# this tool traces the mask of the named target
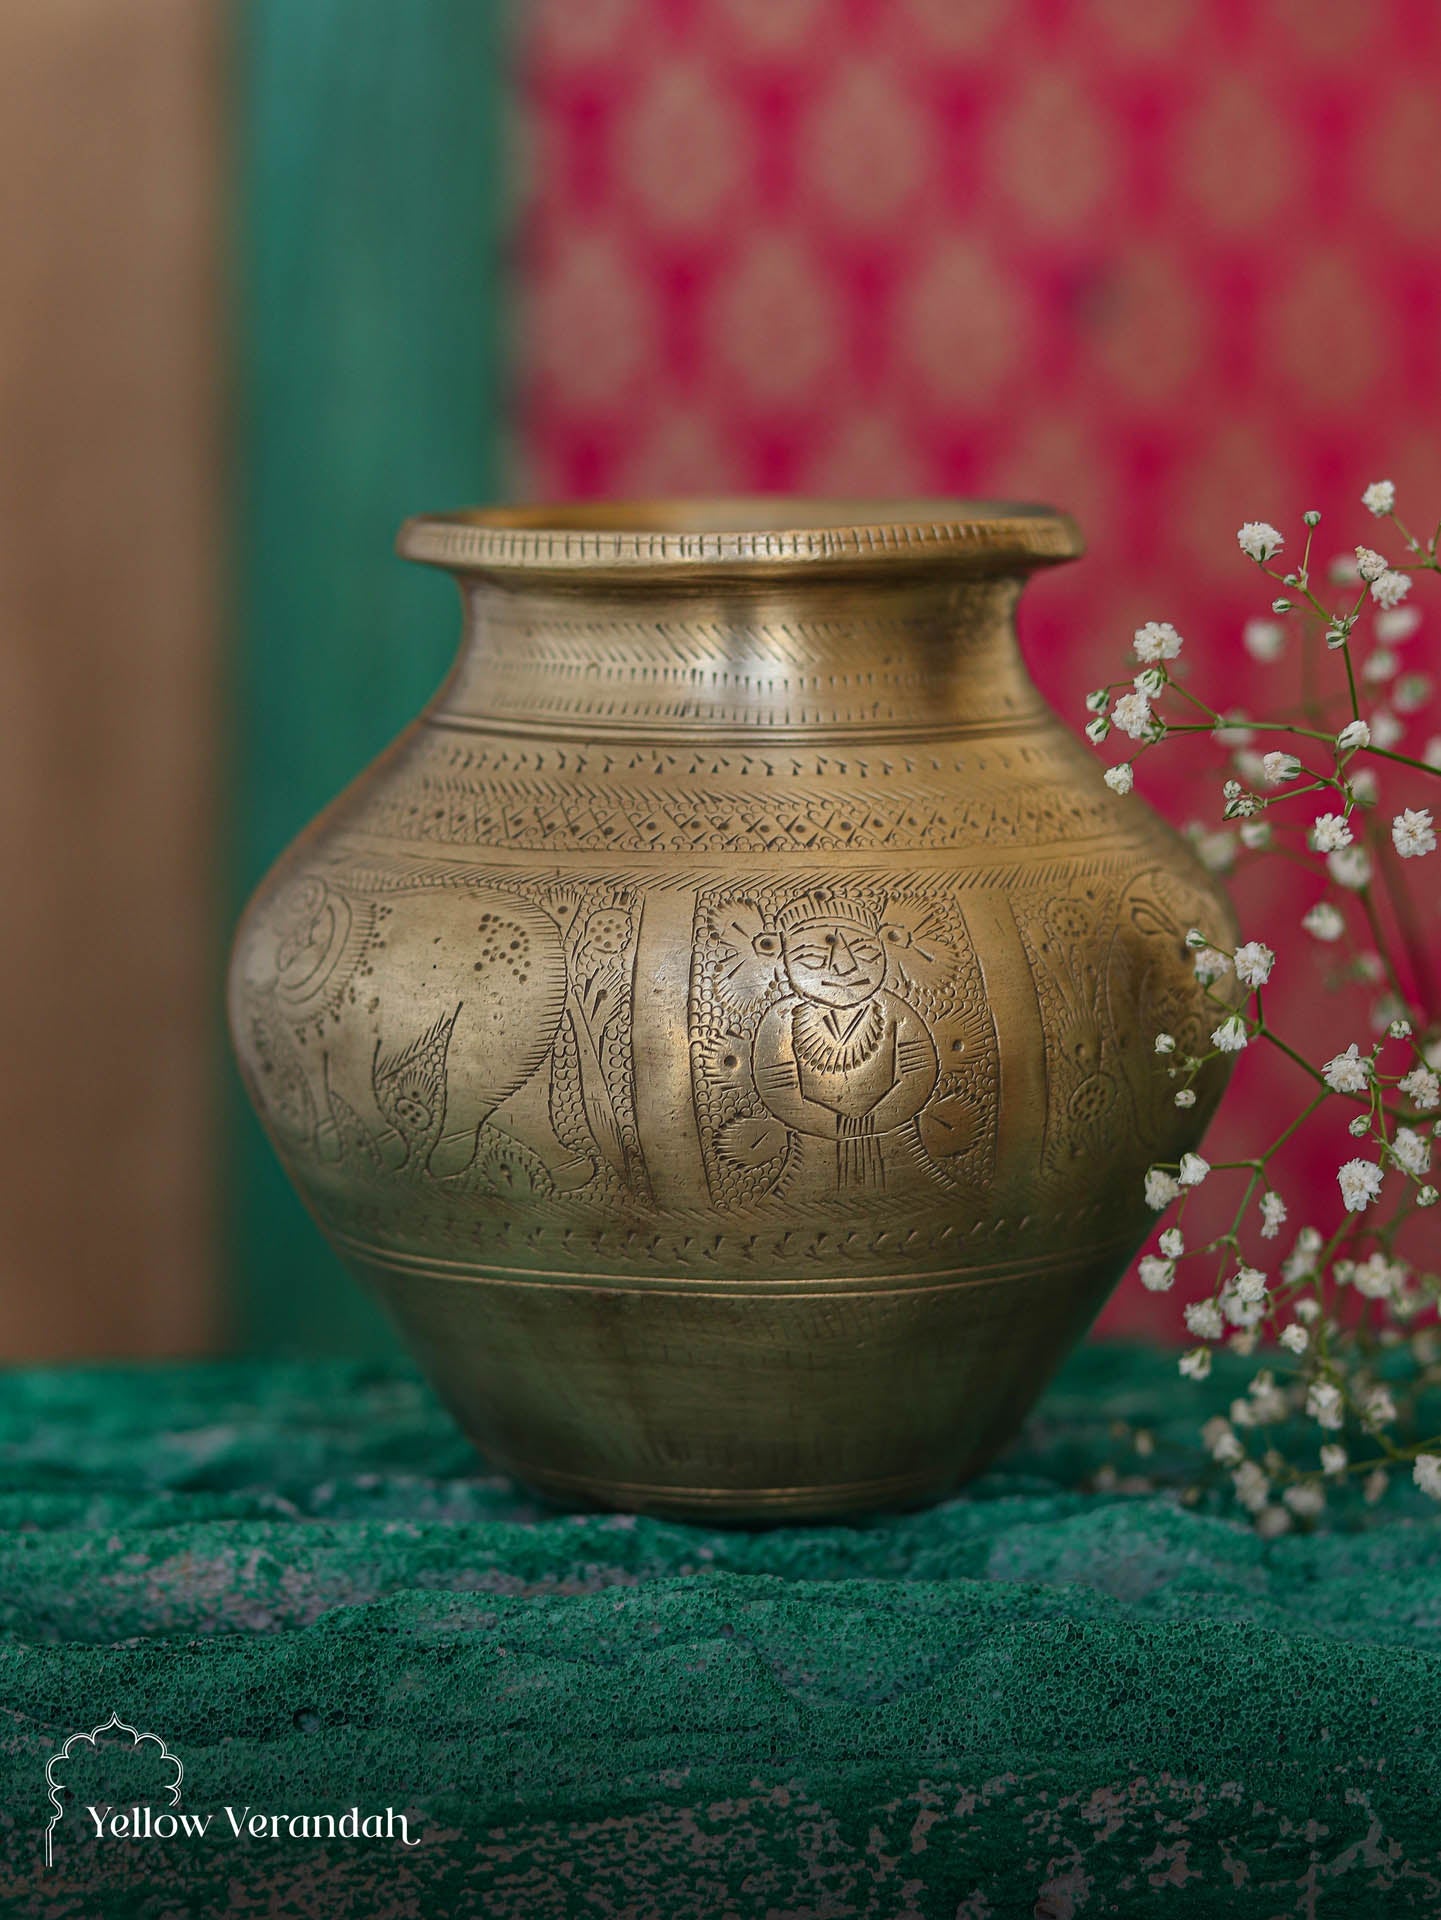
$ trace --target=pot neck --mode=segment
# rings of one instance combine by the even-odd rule
[[[426,716],[436,725],[560,738],[650,740],[879,741],[1007,730],[1033,722],[1046,711],[1023,666],[1016,643],[1013,612],[1024,580],[1020,573],[968,579],[937,572],[913,577],[733,580],[715,583],[630,582],[613,587],[524,580],[462,579],[466,631],[457,664]]]

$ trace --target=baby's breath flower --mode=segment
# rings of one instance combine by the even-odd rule
[[[1290,1531],[1293,1525],[1292,1516],[1285,1508],[1267,1504],[1256,1513],[1254,1523],[1257,1534],[1264,1539],[1273,1539]]]
[[[1158,1243],[1160,1252],[1169,1259],[1178,1259],[1184,1252],[1184,1238],[1180,1229],[1174,1227],[1166,1230],[1160,1235]]]
[[[1112,709],[1112,720],[1116,726],[1133,738],[1140,738],[1146,735],[1152,725],[1152,712],[1146,696],[1134,690],[1118,698]]]
[[[1304,1326],[1293,1322],[1282,1329],[1279,1336],[1280,1344],[1289,1351],[1298,1355],[1306,1351],[1310,1343],[1310,1334]]]
[[[1366,850],[1360,846],[1349,846],[1329,854],[1327,861],[1327,872],[1335,883],[1349,890],[1359,891],[1368,885],[1372,876],[1372,865]]]
[[[1085,732],[1092,744],[1099,745],[1107,738],[1111,729],[1111,723],[1103,714],[1099,714],[1086,725]]]
[[[1270,664],[1279,659],[1284,649],[1286,634],[1285,628],[1278,620],[1250,619],[1245,624],[1242,637],[1245,649],[1257,663]]]
[[[1393,511],[1395,502],[1395,484],[1387,478],[1370,483],[1365,489],[1361,497],[1362,504],[1373,516],[1382,517]]]
[[[1236,1052],[1244,1049],[1250,1040],[1246,1022],[1238,1014],[1232,1014],[1213,1030],[1211,1036],[1212,1044],[1222,1052]]]
[[[1235,965],[1237,976],[1245,985],[1254,989],[1262,987],[1268,982],[1275,963],[1275,954],[1269,947],[1259,941],[1248,941],[1236,950]]]
[[[1418,1110],[1429,1111],[1441,1103],[1441,1077],[1426,1067],[1418,1065],[1399,1080],[1398,1089]]]
[[[1306,1226],[1301,1229],[1292,1252],[1283,1265],[1282,1274],[1285,1281],[1292,1282],[1315,1272],[1315,1257],[1323,1243],[1321,1235],[1314,1227]]]
[[[1388,563],[1384,556],[1375,550],[1362,546],[1358,546],[1355,550],[1357,572],[1361,580],[1372,583],[1388,570]]]
[[[1212,1358],[1210,1350],[1204,1347],[1192,1350],[1180,1356],[1178,1363],[1178,1369],[1182,1376],[1199,1381],[1206,1379],[1211,1371]]]
[[[1231,1284],[1238,1299],[1248,1304],[1253,1304],[1264,1301],[1267,1289],[1265,1272],[1243,1264],[1238,1270]]]
[[[1218,1340],[1225,1329],[1221,1311],[1215,1300],[1207,1300],[1191,1303],[1184,1309],[1184,1317],[1187,1328],[1197,1338],[1208,1340]]]
[[[1404,675],[1397,681],[1392,693],[1392,702],[1397,712],[1410,714],[1418,710],[1430,700],[1433,690],[1432,681],[1424,674],[1412,672]]]
[[[1386,1469],[1378,1466],[1369,1473],[1363,1483],[1363,1495],[1367,1505],[1375,1505],[1383,1498],[1389,1485],[1389,1476]]]
[[[1147,1255],[1138,1262],[1138,1274],[1143,1286],[1154,1292],[1168,1291],[1174,1283],[1175,1273],[1174,1262],[1162,1257]]]
[[[1420,857],[1433,851],[1437,845],[1431,811],[1423,809],[1406,809],[1396,815],[1392,824],[1392,840],[1398,854],[1405,858]]]
[[[1157,1211],[1162,1210],[1179,1196],[1181,1189],[1180,1184],[1175,1177],[1163,1169],[1153,1167],[1147,1171],[1145,1182],[1145,1197],[1147,1205]]]
[[[1349,1464],[1349,1457],[1344,1446],[1337,1443],[1326,1443],[1321,1446],[1319,1456],[1323,1472],[1332,1477],[1344,1475]]]
[[[1107,769],[1103,775],[1104,782],[1112,791],[1120,795],[1130,794],[1134,785],[1134,773],[1131,763],[1122,762]]]
[[[1373,630],[1378,641],[1385,646],[1403,642],[1413,636],[1421,624],[1421,611],[1414,606],[1377,611],[1373,621]]]
[[[1287,1207],[1281,1195],[1273,1190],[1269,1190],[1262,1197],[1260,1206],[1263,1222],[1260,1235],[1268,1239],[1278,1237],[1280,1226],[1287,1220]]]
[[[1369,1116],[1363,1114],[1358,1116],[1348,1123],[1348,1133],[1353,1137],[1358,1138],[1365,1137],[1371,1130],[1371,1120]]]
[[[1135,631],[1134,650],[1137,658],[1145,662],[1154,662],[1176,658],[1183,644],[1182,637],[1173,625],[1167,622],[1148,621]]]
[[[1312,845],[1316,851],[1326,853],[1337,851],[1351,845],[1353,837],[1349,822],[1343,814],[1329,812],[1316,817],[1311,836]]]
[[[1199,1185],[1206,1177],[1210,1171],[1210,1164],[1195,1152],[1187,1152],[1182,1156],[1177,1177],[1182,1187],[1194,1187]]]
[[[1428,1184],[1421,1187],[1415,1195],[1415,1202],[1418,1207],[1428,1208],[1435,1205],[1441,1196],[1435,1186]]]
[[[1376,1425],[1392,1424],[1397,1419],[1397,1409],[1389,1390],[1382,1385],[1371,1389],[1364,1398],[1361,1405],[1362,1415],[1368,1423]]]
[[[1254,740],[1254,730],[1247,725],[1247,716],[1243,712],[1221,717],[1213,726],[1213,737],[1219,744],[1230,749],[1242,749],[1250,746]]]
[[[1268,847],[1274,837],[1270,823],[1261,820],[1248,820],[1240,826],[1238,831],[1242,844],[1249,849],[1255,851]]]
[[[1134,689],[1148,700],[1159,698],[1165,690],[1167,683],[1167,676],[1161,667],[1149,667],[1135,675],[1133,682]]]
[[[1364,1092],[1370,1085],[1373,1071],[1370,1059],[1359,1054],[1358,1043],[1352,1042],[1346,1051],[1335,1056],[1324,1065],[1322,1073],[1327,1085],[1335,1092],[1354,1094]]]
[[[1111,696],[1110,688],[1101,688],[1088,693],[1085,702],[1088,711],[1094,714],[1104,713],[1109,705]]]
[[[1268,784],[1279,785],[1298,778],[1302,770],[1302,764],[1298,757],[1288,752],[1280,751],[1266,752],[1263,758],[1264,777]]]
[[[1372,1031],[1378,1034],[1391,1032],[1398,1024],[1397,1015],[1404,1009],[1404,1003],[1395,992],[1389,992],[1382,995],[1375,1003],[1371,1011],[1370,1020]]]
[[[1387,1029],[1389,1036],[1396,1039],[1410,1038],[1413,1030],[1409,1019],[1402,1014],[1392,1019]]]
[[[1208,984],[1230,972],[1232,963],[1229,957],[1215,949],[1207,947],[1196,953],[1193,964],[1196,977],[1203,984]]]
[[[1441,770],[1441,735],[1437,735],[1427,740],[1422,756],[1427,766]]]
[[[1284,537],[1273,525],[1263,521],[1251,521],[1243,524],[1238,530],[1236,537],[1240,550],[1259,564],[1263,563],[1281,549],[1284,544]]]
[[[1197,1097],[1194,1089],[1184,1088],[1177,1091],[1174,1096],[1174,1103],[1177,1108],[1188,1109],[1195,1106]]]
[[[1351,1272],[1351,1283],[1363,1297],[1374,1299],[1384,1298],[1391,1294],[1404,1276],[1404,1270],[1390,1262],[1379,1249],[1364,1260],[1356,1262]]]
[[[1311,1297],[1304,1297],[1294,1302],[1293,1311],[1297,1319],[1308,1325],[1319,1318],[1321,1309],[1318,1301]]]
[[[1362,679],[1369,684],[1381,684],[1395,675],[1399,669],[1400,663],[1398,656],[1386,649],[1380,648],[1367,657],[1361,668]]]
[[[1371,596],[1378,606],[1387,609],[1395,608],[1408,594],[1413,583],[1411,577],[1403,572],[1388,568],[1370,582]]]
[[[1409,1126],[1399,1126],[1391,1142],[1391,1157],[1402,1170],[1418,1180],[1429,1170],[1431,1153],[1430,1143]]]
[[[1316,904],[1303,916],[1302,925],[1317,940],[1328,943],[1336,941],[1344,931],[1344,918],[1335,906],[1324,901]]]
[[[1226,1466],[1234,1466],[1244,1458],[1244,1449],[1229,1423],[1223,1417],[1217,1416],[1206,1422],[1202,1430],[1202,1438],[1208,1452],[1217,1463]]]
[[[1195,844],[1195,851],[1202,865],[1210,872],[1220,874],[1228,872],[1235,862],[1235,843],[1231,834],[1223,831],[1200,835]]]
[[[1266,1310],[1264,1300],[1255,1301],[1244,1298],[1238,1290],[1234,1280],[1222,1287],[1217,1297],[1219,1304],[1227,1319],[1233,1326],[1246,1331],[1254,1329],[1264,1319]]]
[[[1377,710],[1372,716],[1371,722],[1372,744],[1379,749],[1388,750],[1397,745],[1404,735],[1404,726],[1390,713],[1384,708]]]
[[[1169,1055],[1175,1051],[1177,1043],[1174,1036],[1166,1032],[1160,1032],[1155,1035],[1154,1050],[1158,1055]]]
[[[1424,1452],[1416,1454],[1413,1464],[1413,1479],[1416,1486],[1430,1498],[1441,1501],[1441,1456]]]
[[[1366,767],[1352,769],[1348,771],[1348,793],[1354,802],[1367,806],[1374,805],[1378,794],[1378,786],[1374,770]]]
[[[1363,719],[1355,719],[1346,725],[1337,736],[1336,746],[1339,751],[1345,752],[1369,745],[1371,740],[1371,733],[1368,725]]]
[[[1337,1176],[1344,1204],[1349,1211],[1361,1212],[1378,1197],[1382,1183],[1382,1172],[1379,1165],[1370,1160],[1354,1158],[1339,1167]]]
[[[1343,1423],[1343,1403],[1340,1388],[1333,1383],[1325,1381],[1314,1381],[1308,1391],[1305,1406],[1306,1413],[1324,1429],[1339,1430]]]
[[[1325,1489],[1313,1482],[1299,1482],[1287,1487],[1282,1494],[1282,1498],[1292,1513],[1303,1518],[1313,1518],[1325,1509]]]
[[[1266,1504],[1270,1489],[1270,1480],[1254,1461],[1246,1461],[1231,1475],[1238,1502],[1251,1513],[1258,1513]]]

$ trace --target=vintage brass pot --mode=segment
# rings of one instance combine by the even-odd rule
[[[1017,653],[1012,614],[1028,573],[1082,551],[1072,521],[1043,507],[943,500],[883,505],[761,499],[471,511],[409,521],[399,551],[457,576],[466,636],[453,673],[421,717],[283,856],[249,903],[234,949],[231,995],[234,1040],[252,1097],[290,1175],[351,1269],[378,1291],[455,1415],[487,1456],[566,1502],[735,1519],[818,1516],[935,1498],[989,1461],[1102,1304],[1147,1229],[1144,1170],[1195,1145],[1221,1087],[1216,1077],[1182,1114],[1152,1049],[1161,1028],[1193,1047],[1204,1016],[1183,941],[1192,924],[1226,940],[1229,909],[1178,838],[1134,797],[1121,799],[1037,695]]]

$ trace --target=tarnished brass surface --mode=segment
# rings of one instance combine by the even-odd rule
[[[812,1516],[932,1498],[979,1468],[1012,1433],[1057,1362],[1097,1312],[1147,1226],[1143,1169],[1195,1145],[1221,1087],[1217,1076],[1179,1113],[1152,1051],[1160,1028],[1194,1048],[1205,1016],[1183,941],[1192,924],[1223,940],[1232,928],[1225,901],[1176,836],[1134,797],[1120,799],[1035,693],[1016,649],[1012,613],[1026,573],[1081,551],[1073,523],[1043,508],[962,502],[824,503],[768,499],[479,511],[408,522],[399,550],[455,571],[466,603],[466,637],[454,672],[418,722],[303,835],[256,891],[237,936],[230,987],[234,1038],[251,1095],[290,1175],[354,1271],[378,1289],[463,1426],[493,1459],[562,1499],[729,1518]]]

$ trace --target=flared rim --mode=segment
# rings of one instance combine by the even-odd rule
[[[679,575],[810,571],[947,570],[986,573],[1058,563],[1081,555],[1084,539],[1071,517],[1040,503],[946,499],[880,501],[759,496],[484,506],[412,517],[400,528],[396,550],[407,559],[464,573]]]

